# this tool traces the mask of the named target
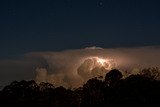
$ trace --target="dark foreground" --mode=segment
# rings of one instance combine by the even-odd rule
[[[156,69],[146,69],[144,73],[144,71],[139,75],[132,75],[124,79],[122,78],[122,74],[117,70],[113,70],[106,74],[105,80],[100,80],[100,78],[95,78],[88,80],[86,84],[83,85],[83,87],[72,90],[70,89],[65,89],[64,87],[60,87],[56,88],[51,84],[47,83],[42,83],[38,85],[33,81],[24,81],[24,80],[19,82],[15,81],[11,83],[11,84],[7,86],[1,91],[0,92],[0,107],[16,107],[20,106],[23,107],[160,107],[160,82],[155,79],[159,77],[159,74]]]

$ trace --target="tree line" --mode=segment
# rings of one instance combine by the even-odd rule
[[[140,72],[140,73],[135,75],[131,75],[125,78],[124,79],[122,74],[119,70],[115,69],[112,70],[105,75],[105,79],[103,80],[102,81],[101,77],[97,77],[90,79],[81,87],[74,89],[67,89],[61,86],[62,87],[54,87],[54,85],[49,83],[45,83],[43,82],[39,84],[37,84],[34,80],[28,81],[23,80],[18,82],[19,81],[14,81],[9,85],[4,87],[0,92],[0,107],[15,107],[19,106],[24,107],[122,107],[158,107],[160,106],[160,81],[156,79],[159,77],[159,69],[157,68],[148,68],[150,69],[145,69]]]

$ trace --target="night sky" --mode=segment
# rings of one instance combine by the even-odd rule
[[[0,0],[0,58],[12,58],[24,54],[28,52],[37,51],[57,51],[61,50],[83,48],[89,46],[96,46],[108,48],[119,47],[132,47],[143,46],[160,45],[160,0]]]

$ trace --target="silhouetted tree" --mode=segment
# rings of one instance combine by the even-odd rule
[[[72,90],[66,89],[65,88],[61,86],[62,87],[55,88],[54,93],[55,97],[54,101],[54,105],[57,107],[70,107],[72,105],[73,99],[72,98],[73,94]]]
[[[11,107],[16,106],[31,107],[29,106],[36,107],[93,107],[129,107],[134,107],[138,106],[143,107],[159,107],[160,105],[160,81],[155,79],[158,77],[154,74],[158,71],[158,67],[154,69],[147,69],[143,70],[140,74],[136,75],[132,75],[126,78],[122,78],[122,75],[120,71],[115,69],[110,71],[106,75],[105,80],[104,80],[97,78],[98,77],[90,79],[81,87],[73,90],[64,88],[63,86],[55,88],[52,84],[43,82],[39,84],[32,80],[33,81],[25,81],[23,80],[19,82],[17,81],[12,82],[11,84],[5,87],[4,87],[2,91],[0,91],[0,107]],[[153,77],[151,74],[153,72]]]
[[[105,78],[105,82],[109,85],[115,85],[115,83],[119,81],[122,77],[122,73],[118,70],[116,69],[111,70],[109,73],[106,74]]]
[[[155,80],[156,79],[160,79],[160,69],[157,67],[154,67],[150,68],[144,69],[140,71],[140,74],[151,79]]]
[[[78,88],[73,91],[73,99],[72,106],[75,107],[81,107],[82,101],[83,98],[81,98],[85,95],[83,95],[84,93],[83,92],[83,88],[81,87]]]
[[[104,101],[103,93],[102,91],[103,83],[102,81],[97,79],[98,78],[94,78],[89,80],[88,80],[86,84],[83,85],[83,96],[82,105],[85,106],[95,106],[99,107],[97,106],[102,106],[102,105]]]
[[[7,103],[6,104],[9,106],[11,103],[12,106],[17,105],[31,105],[35,104],[35,101],[36,97],[38,94],[39,89],[37,83],[36,85],[35,81],[25,81],[23,80],[19,82],[15,81],[13,82],[9,85],[3,88],[5,89],[2,90],[3,94],[4,100],[6,103],[6,101],[10,103]]]

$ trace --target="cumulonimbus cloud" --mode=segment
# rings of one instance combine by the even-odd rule
[[[98,66],[95,58],[100,58],[107,59],[111,62],[105,63],[107,68],[108,67],[110,63],[112,67],[115,68],[125,71],[127,70],[129,73],[133,73],[137,71],[137,69],[139,69],[151,67],[159,67],[160,65],[160,47],[158,46],[154,47],[152,46],[153,47],[149,47],[127,48],[122,48],[106,49],[98,47],[88,47],[84,49],[76,49],[57,52],[34,52],[28,53],[24,55],[23,59],[11,61],[0,61],[0,67],[1,73],[5,72],[9,72],[4,75],[8,78],[12,78],[11,80],[19,78],[20,79],[34,79],[38,82],[48,82],[52,83],[56,86],[60,86],[61,85],[67,87],[78,87],[85,83],[88,79],[93,77],[102,75],[103,77],[105,74],[110,69],[106,69],[103,67]],[[13,78],[11,77],[15,75],[13,74],[21,74],[19,75],[18,75]],[[5,67],[4,65],[6,65],[6,69]]]

